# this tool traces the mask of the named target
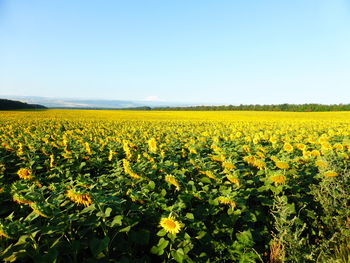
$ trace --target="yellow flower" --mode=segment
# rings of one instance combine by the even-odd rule
[[[9,239],[11,237],[5,233],[3,229],[0,228],[0,237],[4,237]]]
[[[338,173],[337,173],[333,171],[328,171],[324,173],[324,176],[329,177],[333,177],[338,176]]]
[[[270,159],[275,162],[278,162],[280,160],[275,156],[271,156]]]
[[[254,137],[253,139],[253,143],[256,144],[258,144],[260,140],[260,138],[258,137]]]
[[[280,161],[276,161],[278,162],[275,162],[275,164],[278,168],[286,170],[287,169],[289,169],[289,167],[288,163]]]
[[[236,167],[233,163],[226,161],[222,163],[222,167],[225,169],[231,170],[236,168]]]
[[[109,152],[108,161],[111,161],[113,158],[114,153],[113,150],[110,149]]]
[[[342,145],[339,143],[335,143],[333,146],[333,148],[337,150],[338,151],[343,151],[344,149],[343,145]]]
[[[66,194],[67,197],[72,201],[77,204],[80,204],[86,206],[88,206],[93,203],[92,202],[91,198],[89,194],[82,194],[76,193],[72,190],[68,190]]]
[[[166,175],[165,177],[165,181],[176,187],[176,190],[180,190],[180,186],[178,182],[174,176],[172,175]]]
[[[321,143],[321,150],[324,152],[331,151],[332,149],[332,145],[328,142],[325,142]]]
[[[229,205],[231,208],[235,208],[237,206],[235,202],[229,198],[227,197],[221,196],[217,198],[218,202],[221,204]]]
[[[197,150],[194,148],[190,147],[189,150],[190,154],[197,154]]]
[[[316,166],[318,166],[320,168],[324,168],[328,167],[328,162],[323,160],[318,160],[315,162]]]
[[[34,202],[26,200],[25,199],[16,194],[14,194],[13,197],[13,201],[19,204],[24,204],[29,205]]]
[[[311,152],[311,156],[316,157],[320,156],[320,152],[317,150],[312,150]]]
[[[296,146],[299,150],[304,151],[306,149],[306,145],[301,143],[298,143]]]
[[[245,152],[249,153],[250,151],[250,149],[248,145],[243,145],[243,147],[242,147]]]
[[[245,156],[243,159],[244,161],[251,165],[255,162],[256,158],[254,156],[250,155],[249,156]]]
[[[238,178],[232,175],[228,175],[226,176],[228,180],[232,183],[233,183],[237,186],[239,186],[240,185],[239,180]]]
[[[153,153],[156,153],[157,151],[157,143],[155,139],[156,138],[150,138],[152,139],[148,140],[149,151]]]
[[[136,179],[140,179],[142,177],[140,176],[133,171],[132,170],[129,165],[130,165],[129,161],[125,159],[123,159],[123,162],[124,172],[130,176],[131,177]]]
[[[277,138],[273,136],[271,137],[270,137],[269,141],[273,144],[277,143]]]
[[[217,179],[214,175],[212,171],[200,171],[200,173],[205,175],[211,179],[217,180]]]
[[[50,168],[53,168],[54,166],[54,156],[52,153],[50,156]]]
[[[284,183],[286,179],[287,178],[283,175],[274,175],[270,177],[270,180],[276,183]]]
[[[266,167],[266,163],[264,161],[260,160],[255,160],[253,164],[253,166],[261,170]]]
[[[224,162],[225,160],[225,156],[221,154],[222,155],[217,155],[211,156],[211,158],[213,161]]]
[[[172,234],[176,234],[180,232],[181,228],[181,226],[180,222],[176,221],[173,217],[170,216],[166,218],[161,218],[160,223],[160,227],[161,227],[167,232]]]
[[[283,147],[284,151],[291,152],[293,151],[293,146],[289,143],[285,143]]]
[[[28,180],[32,179],[31,173],[32,174],[31,170],[30,170],[26,168],[20,168],[17,173],[18,176],[22,179]]]
[[[129,146],[129,142],[127,140],[123,140],[123,149],[125,153],[127,159],[130,159],[132,156],[131,150]]]
[[[90,155],[92,154],[90,146],[88,142],[85,142],[85,149],[87,154]]]

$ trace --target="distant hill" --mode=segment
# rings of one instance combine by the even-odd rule
[[[35,104],[30,104],[18,101],[11,100],[5,99],[0,99],[0,110],[8,110],[27,109],[47,109],[46,107],[41,105]]]
[[[8,99],[13,100],[21,101],[33,104],[39,104],[51,109],[107,109],[128,108],[151,107],[164,107],[168,106],[173,107],[177,107],[190,106],[195,104],[198,105],[198,103],[183,103],[160,101],[155,101],[125,100],[103,99],[96,99],[62,98],[47,97],[31,96],[17,96],[1,95],[0,93],[0,97]]]

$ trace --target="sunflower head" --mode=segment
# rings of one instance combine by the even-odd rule
[[[157,152],[157,143],[155,139],[156,138],[150,138],[152,139],[148,140],[148,144],[149,150],[150,152],[155,153]]]
[[[338,173],[334,171],[328,171],[324,173],[324,176],[329,177],[334,177],[338,176]]]
[[[278,175],[274,175],[270,177],[270,180],[276,183],[280,184],[285,182],[286,181],[286,177],[284,175],[280,175],[276,174]]]
[[[169,216],[170,217],[162,218],[160,221],[160,227],[161,227],[167,232],[172,234],[176,234],[180,232],[181,228],[181,226],[180,222],[176,221],[173,217]]]
[[[178,182],[174,176],[172,175],[166,175],[165,177],[165,181],[172,185],[176,187],[176,190],[180,190],[180,186]]]
[[[30,170],[26,168],[20,168],[17,173],[18,176],[22,179],[28,180],[32,179],[31,173],[32,174],[31,170]]]
[[[289,168],[289,164],[285,162],[281,161],[277,161],[276,163],[275,161],[275,165],[280,169],[284,169],[284,170]]]
[[[289,143],[285,143],[283,147],[284,151],[291,152],[293,151],[293,146]]]
[[[84,205],[84,206],[88,206],[92,204],[92,200],[90,195],[89,194],[85,194],[77,193],[72,190],[68,190],[66,193],[66,196],[72,201],[77,204]]]

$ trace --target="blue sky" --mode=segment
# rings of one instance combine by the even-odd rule
[[[291,1],[271,0],[231,0],[227,1],[187,0],[160,1],[150,0],[111,1],[75,0],[38,1],[0,0],[0,95],[14,95],[135,100],[155,100],[222,104],[279,103],[350,103],[350,0],[295,0]]]

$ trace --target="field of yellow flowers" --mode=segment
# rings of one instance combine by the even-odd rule
[[[349,262],[350,258],[350,180],[349,170],[350,142],[350,112],[306,113],[262,112],[151,112],[56,110],[40,111],[0,111],[0,260],[7,262],[242,262]]]

